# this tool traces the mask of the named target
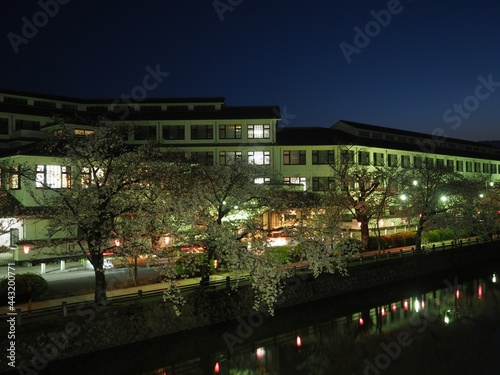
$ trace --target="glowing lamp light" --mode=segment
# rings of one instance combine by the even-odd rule
[[[120,247],[121,245],[121,241],[119,239],[115,239],[115,245],[116,247]]]
[[[414,308],[416,312],[419,312],[420,308],[420,303],[417,298],[416,300],[415,298],[414,304]]]
[[[171,242],[171,237],[168,235],[167,234],[164,238],[164,241],[165,245],[169,245]]]
[[[258,359],[262,359],[264,357],[265,353],[265,349],[262,347],[260,347],[256,349],[256,355]]]
[[[497,280],[496,275],[494,272],[492,279],[492,282],[495,283],[496,283]]]
[[[459,299],[460,297],[460,291],[458,288],[455,293],[456,299]]]
[[[217,361],[214,367],[214,371],[215,373],[219,373],[220,371],[220,363],[218,362]]]
[[[408,301],[409,300],[404,300],[403,305],[404,310],[407,311],[408,311],[409,306]]]
[[[359,325],[362,326],[364,325],[364,321],[362,317],[360,317],[359,320]]]
[[[421,305],[422,310],[424,310],[426,305],[425,302],[425,300],[422,300]]]
[[[394,302],[392,305],[392,310],[394,313],[397,309],[397,306]]]
[[[444,319],[444,323],[447,324],[449,324],[450,321],[448,315],[445,315]]]
[[[481,299],[482,297],[482,291],[483,293],[482,289],[482,285],[480,284],[479,284],[478,289],[478,299]]]
[[[358,221],[357,223],[359,228],[360,228],[362,223]]]
[[[297,347],[301,347],[302,345],[301,337],[300,336],[296,336],[296,345]]]
[[[381,310],[381,316],[384,317],[385,317],[387,313],[385,307],[382,307]]]
[[[23,252],[24,254],[28,254],[30,252],[31,248],[29,245],[24,245],[23,248]]]

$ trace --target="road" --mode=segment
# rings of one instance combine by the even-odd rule
[[[42,276],[47,280],[49,286],[48,293],[53,296],[63,296],[73,294],[77,291],[84,291],[87,293],[92,293],[95,285],[95,278],[93,270],[77,270],[68,272],[48,272]],[[133,286],[133,275],[125,268],[120,268],[116,269],[109,269],[105,271],[108,290],[119,289],[128,286]],[[156,277],[159,273],[155,268],[138,268],[140,281],[147,281]]]

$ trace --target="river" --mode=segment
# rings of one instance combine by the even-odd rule
[[[274,317],[253,316],[239,319],[233,322],[157,338],[138,343],[52,363],[45,372],[51,374],[103,374],[184,375],[213,374],[236,375],[271,374],[329,374],[367,374],[371,375],[388,374],[500,374],[500,264],[489,264],[471,269],[453,271],[414,280],[277,311]]]

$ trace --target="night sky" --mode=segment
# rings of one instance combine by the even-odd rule
[[[135,1],[113,0],[59,0],[57,10],[54,6],[55,0],[27,1],[16,0],[0,2],[0,87],[69,96],[118,98],[122,95],[129,95],[148,73],[146,68],[157,69],[164,74],[159,85],[148,91],[148,97],[224,96],[228,105],[280,105],[285,126],[329,126],[341,119],[428,133],[444,133],[445,137],[479,140],[500,140],[500,2],[492,0],[465,0],[447,1],[425,0],[323,0],[308,1],[240,0],[151,0]],[[45,1],[52,15],[44,16],[41,5]],[[26,22],[40,25],[35,32]]]

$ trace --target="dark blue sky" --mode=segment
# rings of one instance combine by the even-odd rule
[[[328,126],[342,119],[429,133],[435,131],[449,137],[475,140],[500,139],[500,3],[493,0],[438,1],[434,0],[344,0],[290,1],[260,0],[151,0],[135,1],[113,0],[62,0],[56,13],[44,18],[38,1],[17,1],[0,2],[0,87],[82,97],[117,97],[129,93],[143,81],[148,66],[170,73],[155,89],[148,92],[148,97],[224,96],[228,105],[280,105],[287,126]],[[41,25],[36,35],[23,34],[24,17]],[[365,40],[355,29],[372,35]]]

